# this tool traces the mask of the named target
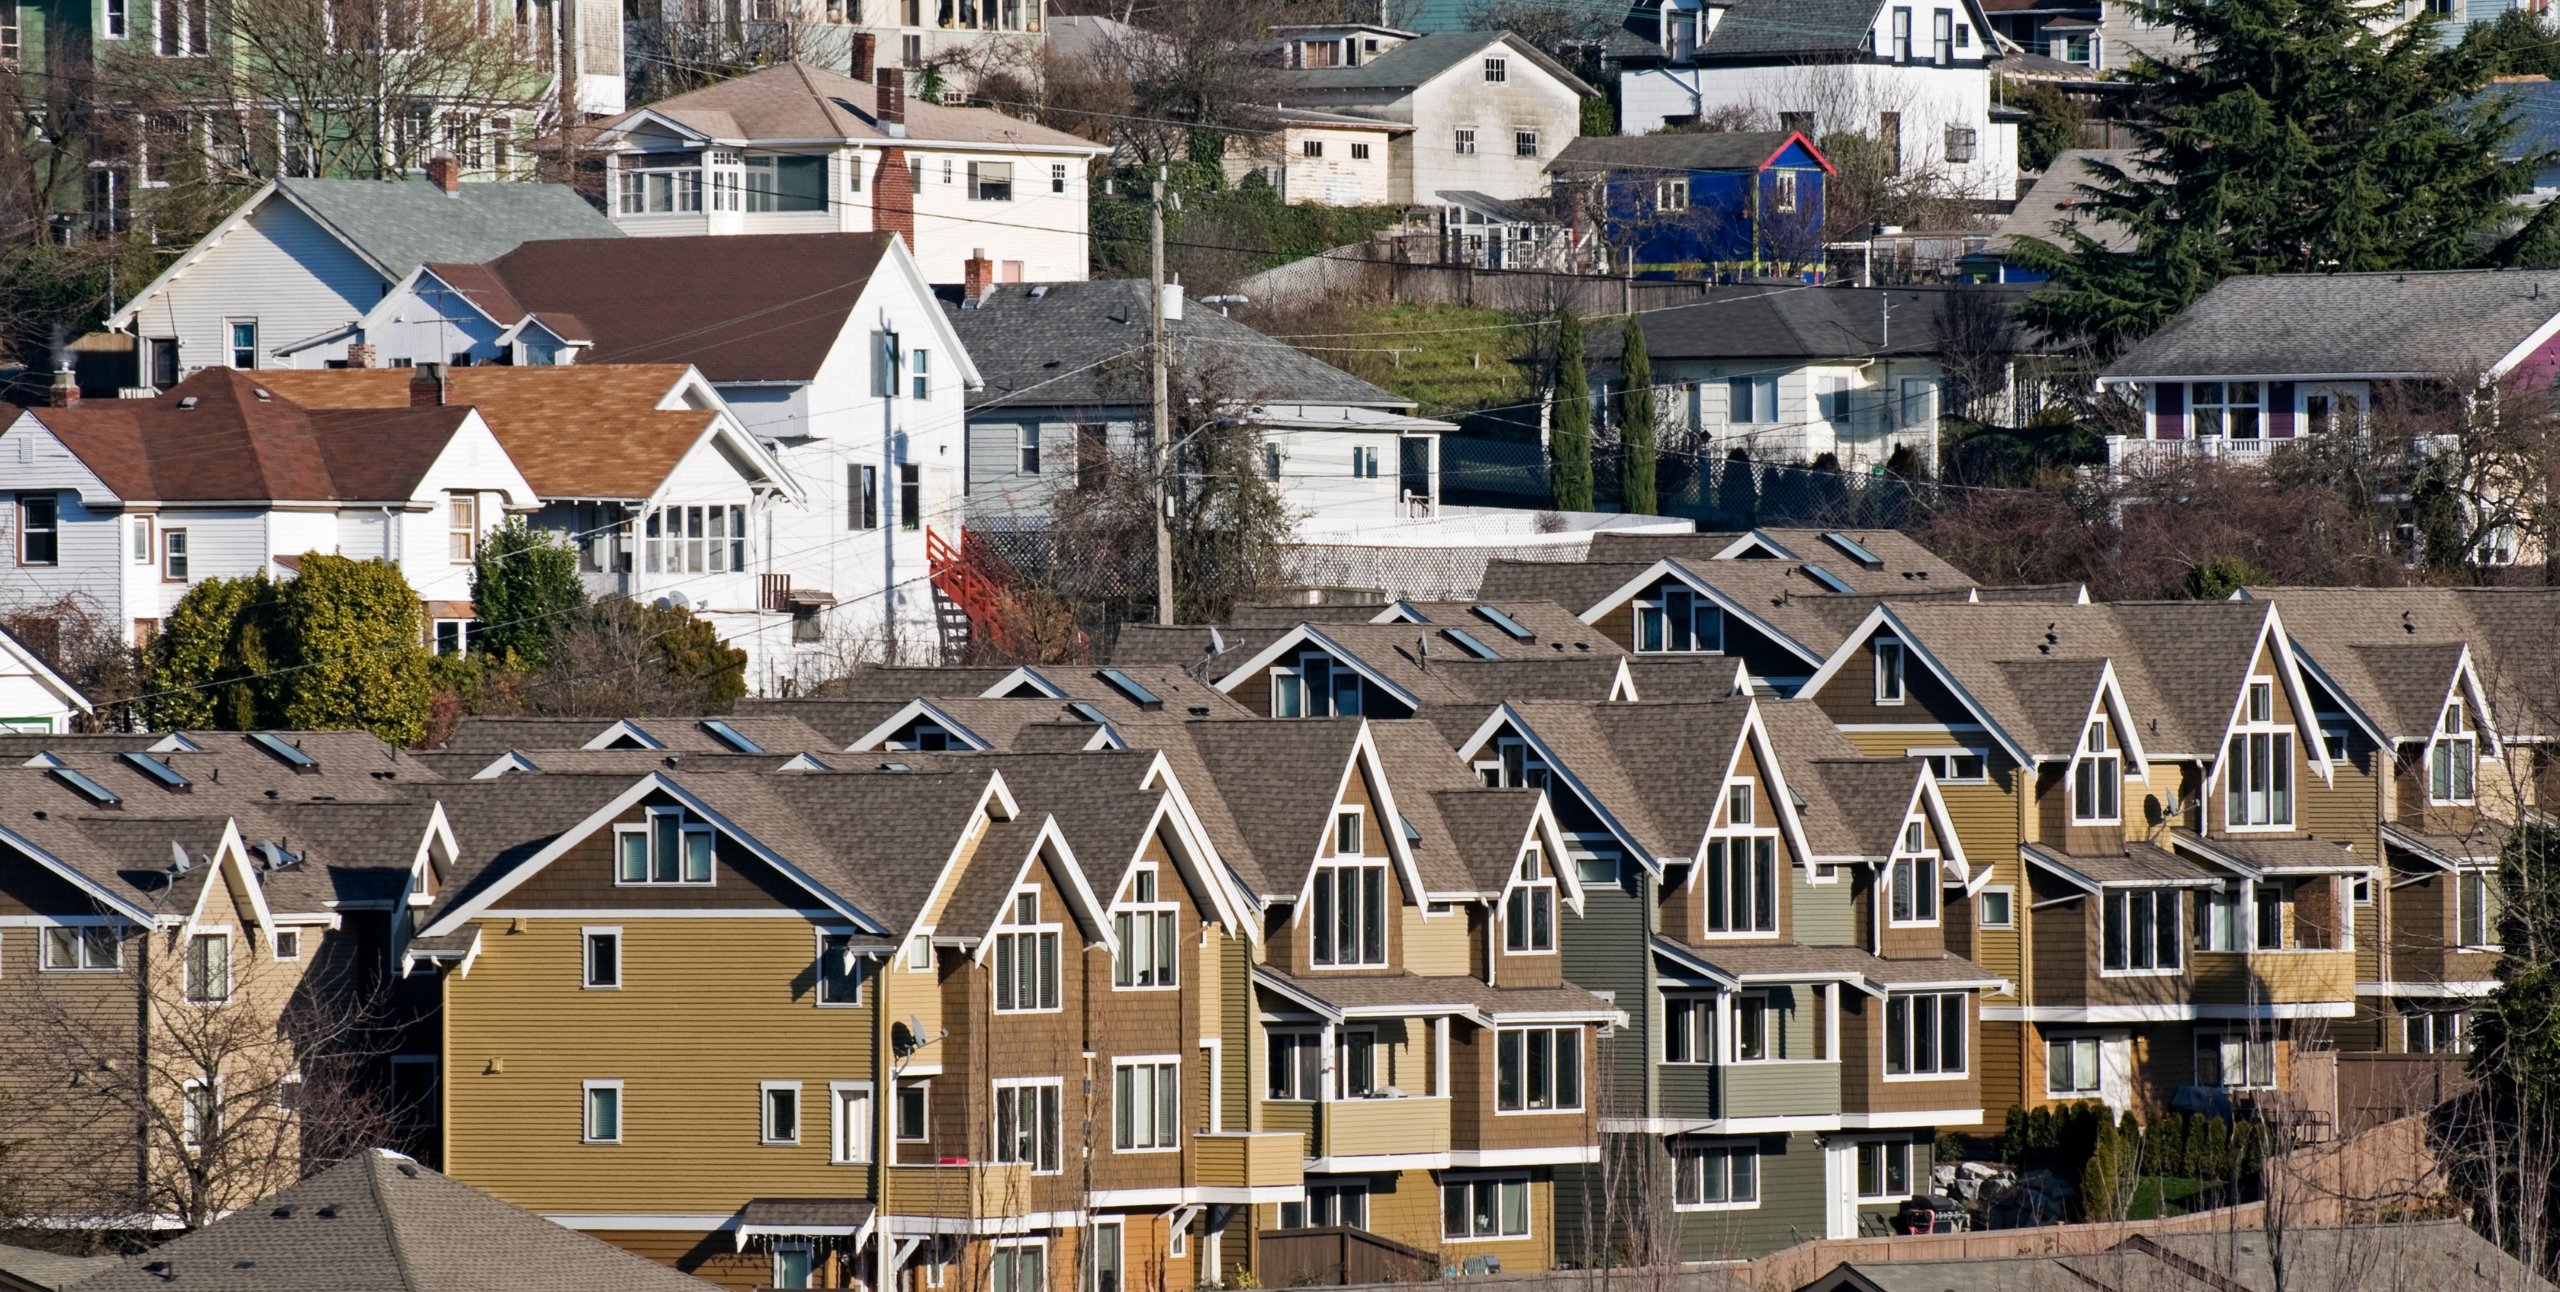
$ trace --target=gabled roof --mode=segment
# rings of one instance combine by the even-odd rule
[[[596,127],[600,140],[612,144],[632,128],[654,118],[693,132],[705,141],[732,145],[755,144],[872,143],[893,146],[945,143],[991,148],[1062,150],[1099,154],[1110,150],[1089,140],[990,109],[946,106],[909,94],[904,107],[905,135],[894,136],[877,122],[877,86],[809,63],[794,61],[768,67],[643,106]]]
[[[1290,70],[1281,73],[1284,85],[1303,91],[1410,91],[1465,63],[1499,43],[1507,45],[1510,51],[1532,62],[1579,96],[1588,97],[1599,93],[1565,67],[1527,41],[1507,31],[1448,31],[1423,35],[1371,56],[1357,66]]]
[[[704,1292],[712,1286],[588,1235],[561,1227],[388,1150],[372,1148],[266,1199],[77,1283],[84,1292],[161,1292],[175,1282],[213,1292],[505,1292],[532,1284],[561,1288],[612,1288],[640,1292]]]
[[[1687,171],[1759,171],[1773,166],[1792,144],[1801,144],[1806,155],[1826,173],[1837,170],[1800,131],[1769,131],[1668,133],[1634,136],[1584,136],[1569,141],[1546,168],[1551,175],[1605,173],[1627,168],[1652,173]]]
[[[2088,212],[2092,200],[2081,190],[2099,181],[2093,165],[2131,166],[2139,153],[2133,149],[2066,149],[2058,154],[2000,224],[1996,241],[2004,246],[2018,238],[2036,238],[2061,244],[2063,228],[2077,228],[2111,251],[2129,251],[2137,245],[2133,232],[2111,221],[2100,219]]]
[[[472,409],[451,406],[352,410],[307,409],[266,384],[263,374],[208,367],[152,399],[104,400],[25,410],[124,502],[294,501],[354,503],[403,503],[415,497],[426,474],[473,419]],[[536,501],[519,473],[509,467],[476,484],[514,494],[518,506]]]
[[[1818,54],[1865,53],[1881,0],[1734,0],[1697,51],[1701,59],[1736,57],[1742,58]],[[1977,27],[1977,38],[1988,42],[1990,33]]]
[[[2502,376],[2535,347],[2560,330],[2560,274],[2521,269],[2257,275],[2226,278],[2164,326],[2111,363],[2100,379],[2113,384],[2158,379],[2241,377],[2273,378],[2354,377],[2475,382]]]

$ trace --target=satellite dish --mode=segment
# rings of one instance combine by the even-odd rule
[[[892,1023],[890,1038],[893,1052],[897,1057],[904,1058],[914,1053],[918,1046],[916,1033],[904,1022]]]

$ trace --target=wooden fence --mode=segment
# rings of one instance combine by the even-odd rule
[[[2466,1055],[2386,1054],[2338,1054],[2337,1058],[2336,1099],[2342,1134],[2353,1135],[2372,1127],[2433,1109],[2470,1088]]]
[[[1440,1278],[1440,1261],[1436,1255],[1351,1226],[1330,1226],[1304,1229],[1263,1231],[1259,1236],[1257,1277],[1262,1286],[1273,1288],[1305,1286],[1431,1282]]]

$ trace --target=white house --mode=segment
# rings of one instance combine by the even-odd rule
[[[1283,202],[1313,202],[1333,206],[1384,205],[1396,190],[1396,142],[1414,134],[1413,125],[1348,113],[1284,107],[1259,109],[1254,115],[1265,128],[1262,132],[1228,135],[1221,166],[1232,184],[1254,174],[1273,186]]]
[[[1839,132],[1860,132],[1875,140],[1900,173],[1929,176],[1943,191],[1987,203],[2012,201],[2018,188],[2016,125],[1994,117],[1992,66],[2002,51],[1978,0],[1858,0],[1809,6],[1797,0],[1735,0],[1705,6],[1694,46],[1671,24],[1658,51],[1622,57],[1620,131],[1632,135],[1731,113],[1750,113],[1758,127],[1800,131],[1815,140]]]
[[[262,187],[106,320],[108,329],[138,337],[141,363],[137,384],[165,390],[193,371],[218,366],[245,369],[320,367],[344,359],[352,324],[393,286],[426,260],[476,262],[500,255],[528,239],[618,237],[619,231],[567,186],[545,183],[464,183],[441,167],[437,178],[394,181],[281,179]]]
[[[831,594],[795,580],[791,566],[777,559],[771,538],[779,515],[805,509],[808,495],[699,374],[685,364],[559,366],[325,370],[267,374],[264,380],[279,394],[311,409],[397,408],[436,401],[474,408],[524,473],[539,502],[528,523],[557,534],[577,550],[580,575],[590,595],[683,605],[712,623],[724,640],[747,651],[750,686],[763,691],[791,671],[794,642],[813,636]]]
[[[475,410],[449,406],[356,411],[307,410],[245,373],[217,367],[197,374],[158,396],[25,409],[0,435],[11,504],[2,519],[15,560],[0,567],[0,598],[26,604],[77,595],[144,642],[192,585],[209,577],[292,576],[310,551],[389,560],[398,566],[448,636],[468,614],[471,570],[479,541],[509,513],[530,512],[536,494]]]
[[[628,234],[653,236],[876,231],[902,234],[930,282],[957,283],[972,248],[999,248],[998,273],[1006,282],[1082,279],[1088,262],[1088,170],[1109,148],[992,109],[951,107],[907,99],[901,69],[857,67],[855,77],[794,61],[635,109],[601,126],[596,143],[606,153],[612,221]]]
[[[1503,31],[1455,31],[1422,36],[1385,27],[1334,25],[1279,28],[1288,70],[1281,75],[1281,106],[1375,119],[1411,128],[1390,138],[1387,202],[1429,204],[1444,190],[1471,191],[1507,200],[1539,196],[1546,192],[1545,166],[1566,143],[1580,134],[1580,100],[1597,92],[1526,40]],[[1318,198],[1316,193],[1296,192],[1293,199]]]
[[[76,688],[47,665],[33,649],[4,629],[0,629],[0,733],[52,734],[70,731],[76,715],[92,711],[90,703]]]
[[[760,441],[807,504],[769,508],[770,571],[790,578],[795,605],[818,604],[816,623],[796,625],[794,654],[858,651],[915,658],[933,639],[925,531],[953,532],[962,477],[964,393],[980,384],[976,369],[899,236],[886,233],[806,233],[530,243],[484,265],[424,265],[368,312],[358,331],[371,352],[394,364],[415,354],[452,352],[479,364],[690,364],[749,435]]]

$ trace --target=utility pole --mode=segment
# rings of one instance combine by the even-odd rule
[[[1165,291],[1163,204],[1165,200],[1165,168],[1161,167],[1151,186],[1150,223],[1151,338],[1150,355],[1153,431],[1151,445],[1155,483],[1156,577],[1159,625],[1171,626],[1175,621],[1171,535],[1169,525],[1170,495],[1171,435],[1168,383],[1168,344]]]

